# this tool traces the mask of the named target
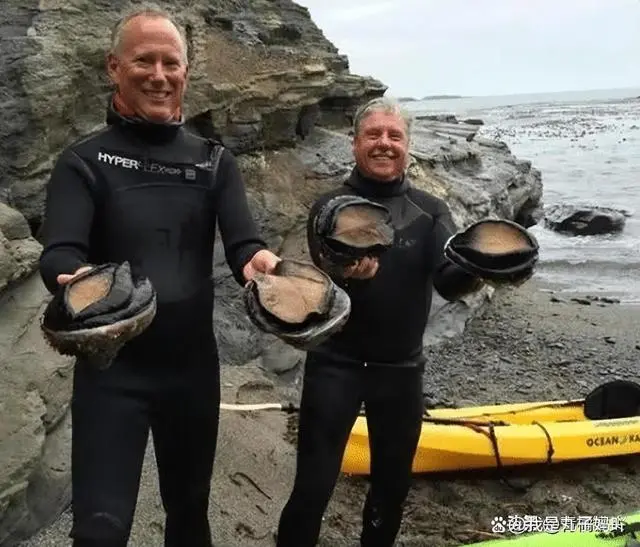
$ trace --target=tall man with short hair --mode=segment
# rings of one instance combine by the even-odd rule
[[[106,127],[71,144],[60,154],[47,187],[43,250],[40,262],[41,279],[52,293],[78,273],[94,264],[129,261],[134,274],[148,276],[157,291],[158,307],[154,321],[142,335],[125,345],[111,367],[104,371],[92,370],[80,359],[75,366],[72,405],[72,478],[74,547],[125,547],[130,534],[149,429],[153,434],[161,494],[166,516],[165,547],[212,547],[208,515],[209,495],[218,429],[220,390],[218,350],[212,326],[214,295],[212,276],[215,229],[219,226],[227,261],[240,287],[258,272],[271,272],[278,260],[259,235],[248,207],[243,181],[234,156],[221,145],[189,133],[184,127],[183,102],[189,70],[185,40],[171,17],[160,9],[141,9],[123,18],[114,29],[112,46],[107,58],[108,74],[115,88],[107,109]]]

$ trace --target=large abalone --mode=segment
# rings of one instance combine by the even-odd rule
[[[264,332],[276,335],[291,345],[303,349],[308,349],[318,344],[343,326],[350,314],[350,299],[344,290],[334,284],[327,274],[311,263],[289,259],[282,259],[271,274],[257,274],[244,288],[244,299],[247,312],[252,322]]]
[[[480,277],[494,284],[518,284],[527,279],[532,275],[539,253],[539,245],[535,237],[527,230],[520,225],[512,221],[504,219],[484,219],[474,223],[465,229],[455,234],[447,242],[445,246],[445,256],[471,273]]]
[[[321,208],[315,220],[315,235],[319,238],[322,256],[330,269],[342,268],[354,264],[357,260],[367,257],[378,257],[393,245],[394,237],[394,231],[389,210],[385,206],[356,195],[342,195],[331,199]]]
[[[146,278],[134,279],[128,261],[120,265],[111,263],[97,266],[76,276],[68,284],[61,286],[47,306],[42,317],[41,328],[48,343],[60,354],[78,357],[99,369],[107,368],[125,343],[142,333],[150,324],[156,314],[156,293],[150,281]]]

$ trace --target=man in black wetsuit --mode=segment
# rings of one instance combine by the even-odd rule
[[[242,286],[258,271],[270,272],[279,259],[267,249],[252,220],[242,179],[234,156],[221,146],[188,132],[183,124],[182,104],[188,69],[184,37],[166,13],[151,10],[124,17],[114,30],[112,49],[108,57],[108,73],[116,88],[108,107],[106,127],[75,142],[62,153],[53,169],[47,189],[43,252],[40,263],[41,278],[52,294],[76,273],[93,264],[129,261],[134,273],[148,276],[157,290],[158,312],[149,329],[126,345],[110,368],[101,372],[76,363],[72,403],[72,478],[74,547],[123,547],[128,544],[149,428],[153,433],[161,496],[166,513],[165,546],[170,547],[210,547],[212,543],[207,513],[218,427],[220,392],[218,353],[212,323],[214,295],[212,273],[215,227],[219,225],[226,258],[236,281]]]
[[[384,205],[390,210],[396,231],[394,246],[378,260],[368,258],[349,268],[334,281],[347,290],[352,302],[351,315],[343,330],[307,355],[299,421],[297,468],[292,494],[282,513],[278,531],[277,547],[311,547],[317,544],[323,516],[337,480],[348,436],[364,400],[371,445],[371,486],[364,503],[361,545],[368,547],[387,547],[393,545],[401,523],[404,503],[410,487],[412,463],[421,429],[423,412],[422,380],[425,361],[422,342],[432,298],[432,286],[444,299],[453,300],[478,289],[482,282],[448,261],[443,254],[444,243],[455,230],[448,207],[443,201],[412,186],[405,174],[409,148],[410,120],[404,116],[396,103],[378,98],[363,106],[355,115],[353,149],[356,165],[345,184],[319,198],[311,208],[308,224],[308,240],[311,257],[318,266],[322,264],[319,247],[313,228],[314,219],[322,206],[335,196],[343,194],[360,195]]]

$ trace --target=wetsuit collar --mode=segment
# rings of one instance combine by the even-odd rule
[[[345,184],[355,189],[364,196],[379,197],[387,197],[402,194],[406,192],[410,184],[404,175],[400,178],[393,181],[383,182],[364,176],[356,166]]]
[[[146,120],[137,116],[125,116],[119,113],[114,107],[113,98],[108,102],[106,121],[108,125],[114,125],[131,132],[136,136],[150,143],[156,144],[160,144],[172,141],[184,125],[184,117],[177,121],[161,122],[154,122]]]

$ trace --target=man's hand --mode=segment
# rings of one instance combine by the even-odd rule
[[[61,274],[57,276],[57,281],[59,285],[64,285],[68,283],[76,276],[84,272],[92,269],[92,266],[84,266],[79,268],[72,274]]]
[[[256,273],[261,273],[268,274],[272,272],[276,265],[276,264],[282,260],[269,250],[263,249],[254,254],[250,261],[243,267],[243,273],[246,282],[250,281],[254,277]]]
[[[352,266],[345,268],[343,275],[345,278],[368,279],[374,277],[378,270],[379,266],[379,262],[377,258],[368,257],[364,257],[357,262]]]

